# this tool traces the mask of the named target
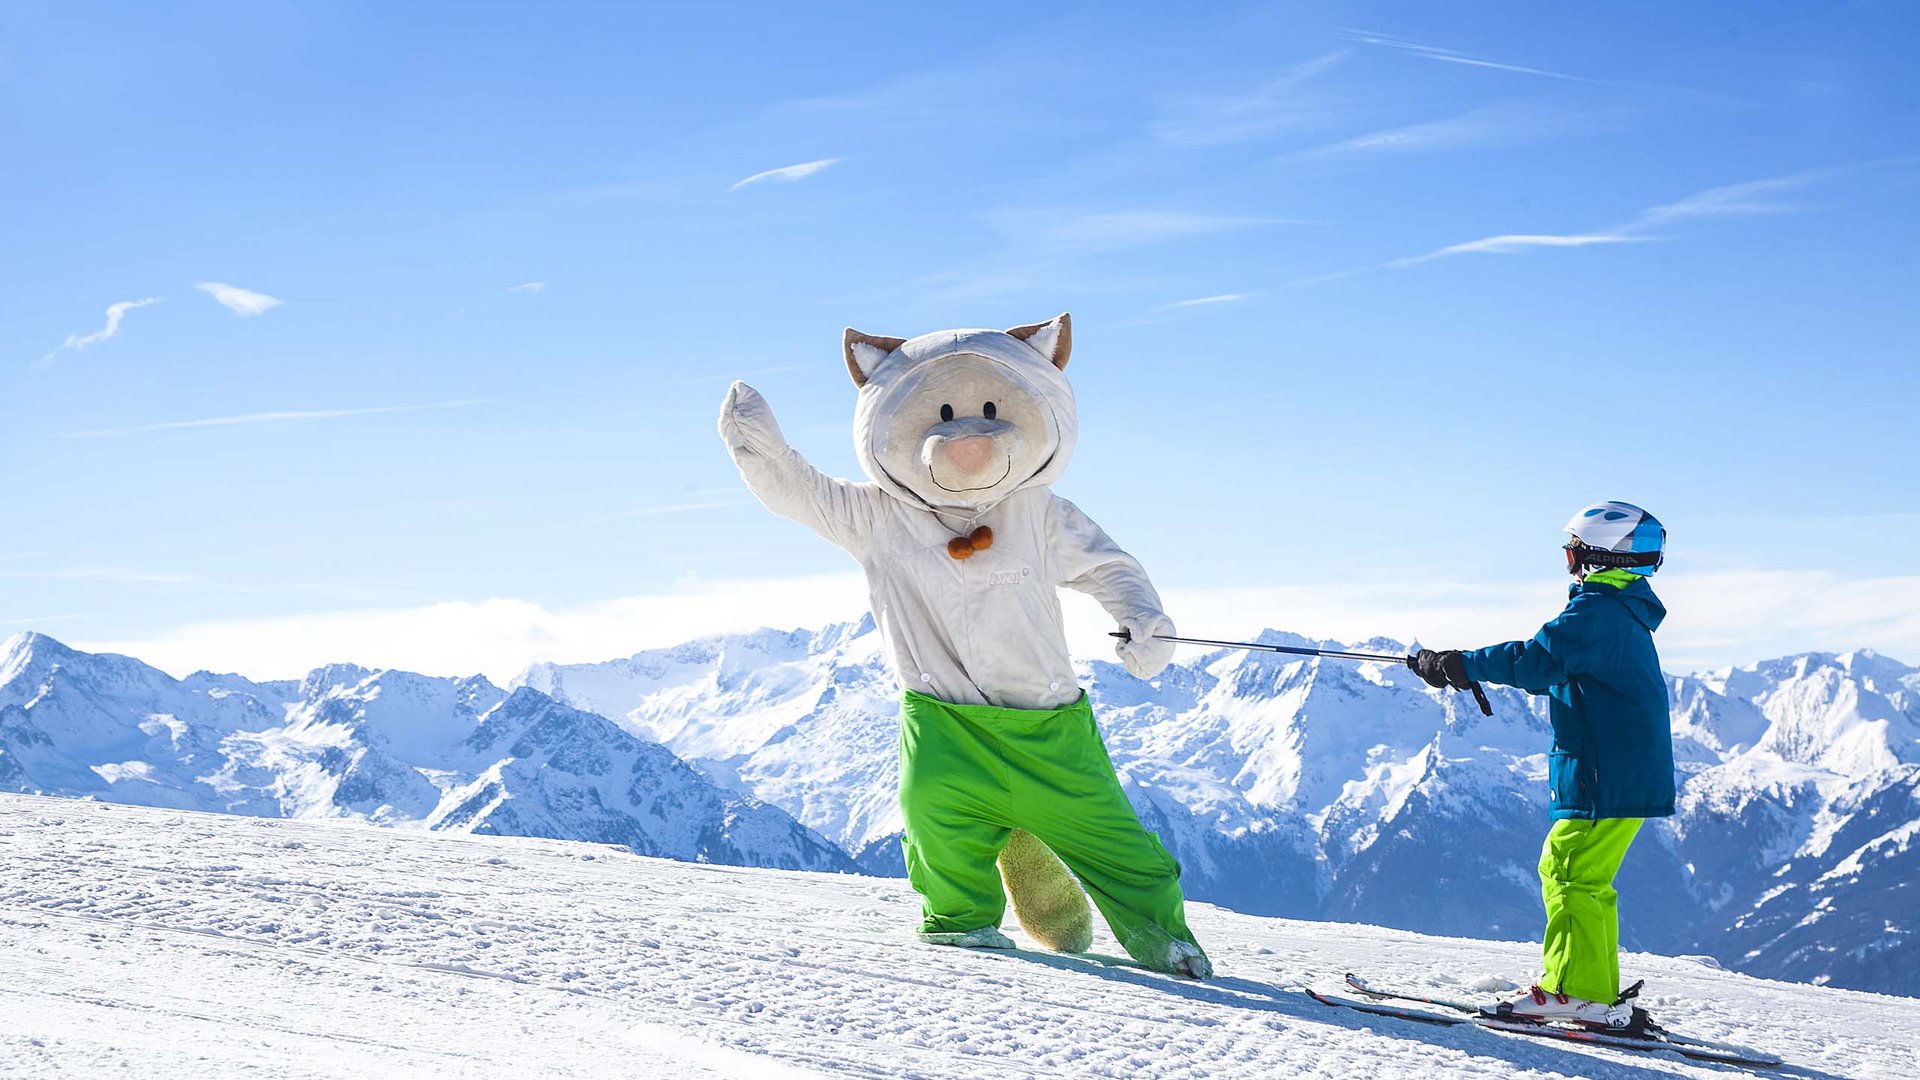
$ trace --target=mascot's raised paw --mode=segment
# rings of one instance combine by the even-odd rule
[[[1139,678],[1150,679],[1160,674],[1172,660],[1176,648],[1173,642],[1160,640],[1160,636],[1175,636],[1175,626],[1164,614],[1155,614],[1126,618],[1121,621],[1121,628],[1130,636],[1116,645],[1116,652],[1129,673]]]
[[[732,384],[724,401],[719,421],[719,431],[731,450],[743,450],[766,457],[778,456],[786,450],[787,443],[768,403],[758,391],[744,382],[737,381]]]

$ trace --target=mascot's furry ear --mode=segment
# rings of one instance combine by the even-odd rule
[[[1071,352],[1072,342],[1070,314],[1063,313],[1053,319],[1045,322],[1012,328],[1005,332],[1011,336],[1026,342],[1054,364],[1056,368],[1063,370],[1067,365]]]
[[[906,342],[905,338],[868,335],[848,326],[843,334],[843,349],[848,370],[856,387],[864,387],[881,361],[890,353]]]

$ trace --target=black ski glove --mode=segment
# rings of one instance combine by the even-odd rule
[[[1432,687],[1443,689],[1467,690],[1473,688],[1475,684],[1465,676],[1463,654],[1457,650],[1447,650],[1438,652],[1423,649],[1407,659],[1408,666]]]

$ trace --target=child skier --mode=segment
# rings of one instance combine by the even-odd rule
[[[1668,696],[1651,635],[1666,613],[1646,580],[1664,561],[1665,528],[1649,513],[1628,503],[1604,502],[1585,507],[1565,526],[1567,570],[1576,577],[1566,609],[1531,638],[1471,651],[1420,651],[1407,662],[1427,683],[1440,688],[1467,689],[1478,680],[1549,694],[1553,744],[1548,767],[1552,822],[1538,866],[1546,915],[1542,980],[1516,999],[1482,1009],[1487,1015],[1638,1030],[1646,1017],[1621,993],[1618,963],[1618,921],[1613,880],[1644,818],[1673,815],[1675,792]]]

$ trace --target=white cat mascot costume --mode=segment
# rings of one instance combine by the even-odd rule
[[[719,430],[749,487],[770,510],[807,526],[851,554],[865,570],[873,610],[903,688],[900,792],[909,878],[924,900],[921,937],[945,945],[1012,947],[999,929],[1010,891],[1021,922],[1043,945],[1083,952],[1091,942],[1086,902],[1061,867],[1061,859],[1090,893],[1122,945],[1143,965],[1200,979],[1211,966],[1185,924],[1178,865],[1139,821],[1118,782],[1071,666],[1056,589],[1062,585],[1092,594],[1130,636],[1117,650],[1132,675],[1151,679],[1171,660],[1172,646],[1153,637],[1174,632],[1142,567],[1073,504],[1049,491],[1076,446],[1077,422],[1073,393],[1063,373],[1071,350],[1071,321],[1065,316],[1012,330],[946,330],[904,340],[845,331],[845,362],[858,392],[854,428],[857,451],[870,483],[826,477],[787,445],[764,397],[744,383],[733,383],[723,406]]]

